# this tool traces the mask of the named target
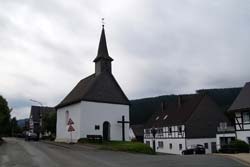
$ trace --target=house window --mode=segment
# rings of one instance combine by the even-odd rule
[[[158,141],[158,148],[163,148],[164,146],[163,141]]]
[[[99,125],[95,125],[95,130],[99,130],[100,128],[100,126]]]
[[[150,146],[150,141],[146,141],[146,145]]]
[[[208,143],[204,143],[204,146],[207,150],[208,148]]]
[[[157,116],[155,120],[158,120],[159,118],[159,116]]]
[[[169,149],[172,149],[172,143],[169,144]]]
[[[145,133],[148,134],[150,134],[150,129],[145,129]]]
[[[165,115],[163,119],[164,120],[166,120],[168,116],[169,115]]]
[[[179,150],[182,150],[182,144],[179,144]]]
[[[163,134],[163,128],[158,128],[157,130],[157,134],[160,136],[164,135]]]
[[[243,115],[243,122],[245,123],[249,123],[250,121],[250,112],[244,112]]]
[[[172,133],[172,127],[169,127],[169,133]]]
[[[182,130],[182,126],[178,126],[178,133],[181,134]]]

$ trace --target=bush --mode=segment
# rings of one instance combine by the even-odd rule
[[[220,152],[225,153],[248,153],[249,151],[249,146],[246,142],[239,140],[235,140],[233,141],[229,144],[222,146],[222,149],[221,147]]]

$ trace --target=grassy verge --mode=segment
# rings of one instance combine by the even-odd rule
[[[151,148],[147,145],[143,143],[137,142],[127,142],[117,141],[113,141],[98,143],[88,143],[86,140],[82,139],[84,140],[80,140],[79,143],[83,143],[92,144],[97,146],[97,148],[104,150],[121,151],[135,153],[152,154],[150,155],[155,154],[152,148]]]

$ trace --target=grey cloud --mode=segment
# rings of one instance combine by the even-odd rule
[[[223,0],[217,1],[172,0],[158,1],[104,1],[54,0],[35,1],[29,0],[16,0],[12,1],[0,1],[0,53],[2,64],[6,69],[0,69],[2,77],[8,79],[10,74],[16,83],[8,87],[12,89],[11,93],[6,89],[0,89],[10,99],[10,103],[17,107],[17,115],[27,109],[31,105],[25,101],[29,96],[37,98],[52,106],[61,100],[74,86],[79,80],[92,73],[94,69],[93,59],[96,55],[100,31],[100,17],[106,17],[106,32],[110,55],[114,58],[113,69],[115,76],[130,99],[167,94],[173,94],[190,93],[203,88],[234,87],[241,86],[250,79],[249,73],[250,51],[249,45],[250,41],[250,21],[250,1]],[[25,66],[30,66],[32,73],[22,71]],[[23,85],[23,90],[18,89],[16,85]],[[3,85],[7,82],[0,81]]]

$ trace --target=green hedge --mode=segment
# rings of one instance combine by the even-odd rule
[[[233,141],[229,144],[222,146],[222,148],[220,150],[221,153],[249,153],[249,145],[245,142],[241,140],[235,140]]]
[[[153,154],[155,154],[152,148],[147,145],[143,143],[137,142],[123,142],[117,141],[113,141],[111,142],[107,142],[103,144],[100,148],[100,149],[109,150],[118,151],[122,151],[136,153]]]
[[[95,143],[91,142],[87,139],[86,138],[82,138],[78,140],[78,143],[89,144],[94,144],[98,148],[104,150],[120,151],[136,153],[151,154],[155,154],[152,148],[145,144],[140,142],[133,142],[125,141],[127,142],[117,141],[104,141],[101,143]]]

